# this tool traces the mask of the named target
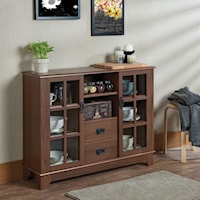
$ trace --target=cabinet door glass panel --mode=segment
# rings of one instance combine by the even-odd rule
[[[56,140],[51,140],[50,143],[50,166],[60,165],[64,163],[64,157],[63,146],[64,142],[63,144],[63,139],[58,139]]]
[[[122,112],[123,110],[123,122],[133,122],[135,118],[135,111],[137,114],[137,108],[134,108],[134,106],[133,102],[125,102],[123,105]]]
[[[146,74],[142,74],[140,75],[136,75],[136,79],[137,83],[136,85],[137,89],[136,88],[137,94],[138,95],[146,95]]]
[[[123,90],[123,95],[126,96],[133,96],[134,92],[134,77],[132,76],[123,76],[122,84]]]
[[[69,104],[73,104],[74,103],[79,104],[79,81],[77,80],[75,81],[67,81],[67,93],[66,91],[67,97],[67,102],[65,103]]]
[[[123,151],[130,151],[134,149],[134,128],[125,128],[124,130],[123,128],[122,143],[122,147]]]
[[[63,105],[63,89],[64,87],[63,82],[52,82],[50,85],[50,106]]]
[[[65,120],[63,116],[63,111],[52,111],[54,112],[50,112],[50,134],[51,136],[63,134],[64,130],[65,122]]]
[[[78,136],[76,137],[68,137],[67,140],[67,163],[75,162],[81,159],[79,157],[80,145],[80,141]]]
[[[136,119],[144,121],[146,121],[147,112],[146,107],[146,100],[140,100],[142,101],[137,101],[136,105],[137,109],[137,118]]]
[[[73,133],[76,132],[78,133],[80,131],[79,128],[79,109],[68,109],[67,112],[67,134]]]
[[[141,148],[146,147],[146,139],[147,141],[146,133],[147,129],[146,131],[146,126],[138,126],[137,129],[136,144],[136,148]]]

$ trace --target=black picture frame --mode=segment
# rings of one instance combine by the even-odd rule
[[[34,0],[35,8],[35,19],[38,20],[61,20],[76,19],[80,19],[80,0]]]
[[[104,0],[100,2],[101,1],[95,0],[91,0],[91,35],[94,36],[114,35],[124,35],[124,0]]]

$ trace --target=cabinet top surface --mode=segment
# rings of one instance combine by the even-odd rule
[[[46,73],[40,73],[40,74],[33,71],[27,71],[21,72],[25,75],[27,75],[36,76],[42,78],[47,78],[53,76],[62,76],[79,75],[89,74],[100,73],[109,73],[122,71],[126,71],[143,70],[147,70],[155,68],[154,66],[137,67],[133,68],[117,69],[110,69],[95,67],[91,65],[92,66],[86,67],[71,68],[55,69],[50,70]]]

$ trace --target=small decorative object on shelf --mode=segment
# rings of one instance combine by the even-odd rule
[[[134,54],[130,55],[127,55],[127,63],[131,64],[136,63],[136,55]]]
[[[89,89],[90,93],[95,93],[97,90],[95,82],[90,82],[89,85]]]
[[[134,83],[130,80],[126,80],[125,78],[122,82],[123,88],[123,95],[133,95]]]
[[[100,81],[86,83],[85,81],[84,86],[84,94],[88,94],[88,93],[92,94],[96,93],[111,92],[112,92],[114,87],[113,83],[109,80],[104,81],[102,80]]]
[[[106,81],[105,82],[105,87],[107,92],[112,92],[114,87],[112,83],[110,83],[112,82],[108,80]]]
[[[89,87],[86,82],[85,84],[84,82],[84,94],[88,94],[89,92]]]
[[[132,55],[135,51],[133,48],[133,45],[129,44],[126,44],[124,48],[124,52],[125,56],[124,59],[124,63],[133,63],[134,57],[131,57]]]
[[[106,118],[111,117],[112,113],[112,104],[110,100],[101,100],[103,101],[99,101],[89,102],[84,104],[84,118],[85,120],[89,120],[101,118]]]
[[[116,50],[115,52],[114,50],[114,59],[116,63],[123,63],[124,57],[124,51],[120,50]]]
[[[105,86],[103,82],[104,81],[98,81],[96,82],[97,92],[101,93],[105,91]]]
[[[53,93],[50,93],[50,107],[52,104],[53,103],[57,100],[57,95]]]

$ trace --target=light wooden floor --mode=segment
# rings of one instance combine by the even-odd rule
[[[187,160],[187,164],[183,164],[176,160],[172,160],[172,153],[177,154],[177,152],[171,152],[170,157],[166,155],[162,154],[154,154],[154,165],[150,166],[143,165],[139,164],[107,171],[105,172],[98,173],[80,177],[52,183],[48,189],[40,191],[41,190],[36,189],[36,185],[34,180],[28,181],[23,181],[5,185],[0,185],[0,199],[2,200],[6,199],[15,200],[68,200],[70,199],[63,195],[68,191],[101,184],[117,181],[134,177],[140,175],[156,171],[163,170],[169,171],[178,174],[195,180],[200,181],[200,159],[195,159]]]

